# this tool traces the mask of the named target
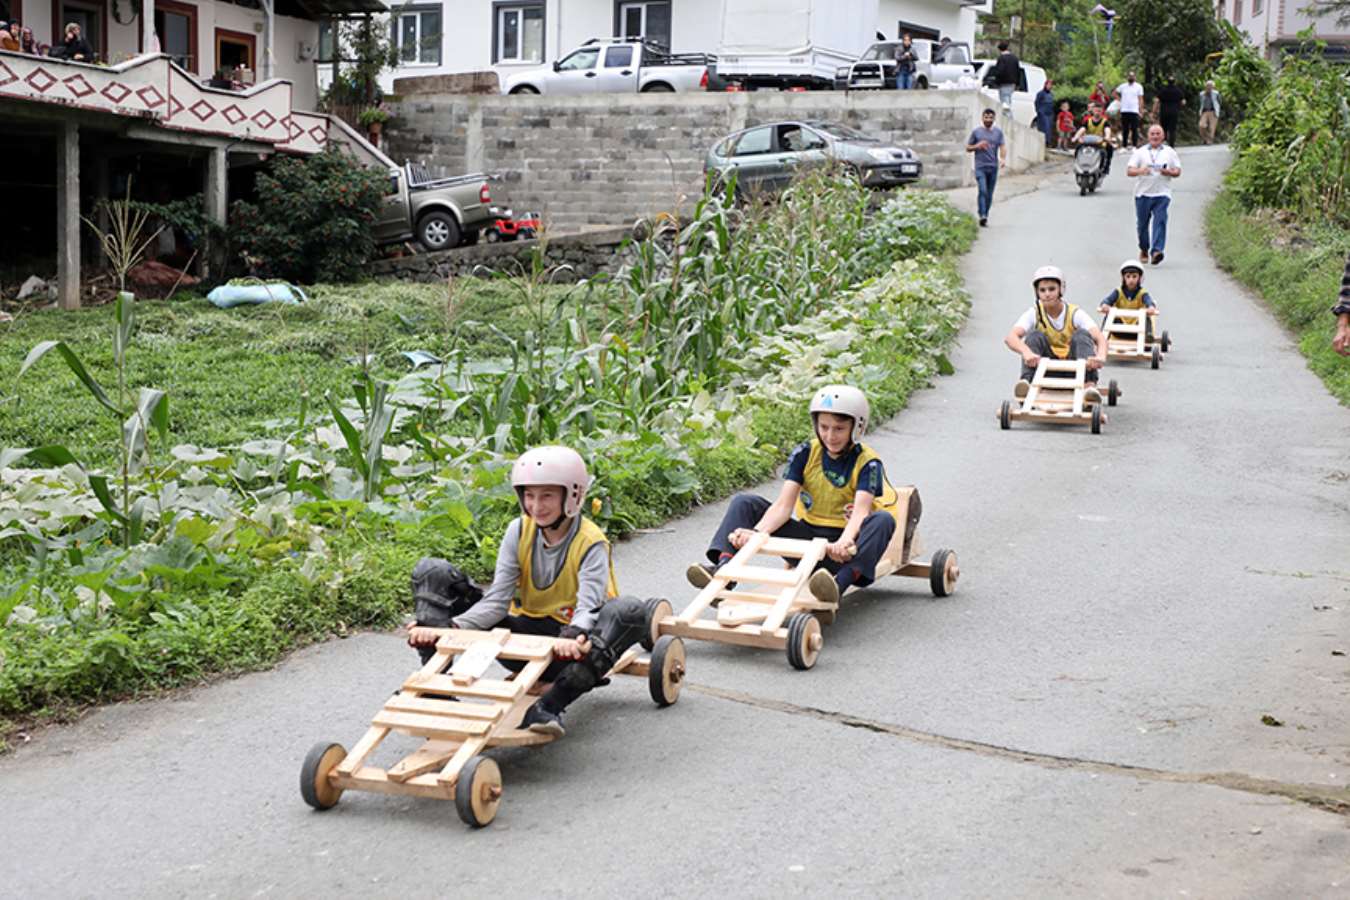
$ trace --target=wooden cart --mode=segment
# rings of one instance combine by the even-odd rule
[[[1106,419],[1100,400],[1100,388],[1092,388],[1086,381],[1086,360],[1061,360],[1048,357],[1041,357],[1028,392],[1024,398],[1003,401],[999,411],[1000,427],[1009,430],[1013,421],[1023,420],[1068,425],[1089,424],[1092,434],[1099,434]],[[1122,394],[1115,380],[1111,380],[1106,391],[1107,404],[1114,407]]]
[[[556,638],[513,634],[505,629],[482,631],[442,629],[431,660],[411,675],[377,713],[369,729],[350,752],[337,743],[320,742],[311,749],[302,766],[300,785],[303,800],[318,810],[334,807],[346,789],[454,800],[460,818],[473,827],[483,827],[494,819],[502,796],[502,777],[497,763],[482,752],[493,747],[538,745],[553,741],[553,736],[519,728],[521,719],[541,691],[540,678],[553,660]],[[660,707],[676,702],[684,674],[684,646],[678,638],[656,635],[656,623],[671,613],[669,601],[648,601],[649,635],[622,655],[609,674],[647,675],[651,697]],[[386,770],[368,762],[371,755],[392,731],[426,739],[419,748]],[[504,679],[485,677],[488,668],[498,659],[522,662],[524,668]]]
[[[840,604],[821,601],[811,594],[807,582],[825,555],[826,540],[777,538],[757,532],[731,559],[714,573],[710,582],[680,614],[658,620],[660,634],[785,651],[791,666],[802,671],[814,667],[823,646],[822,625],[833,623]],[[954,551],[938,549],[927,564],[911,560],[917,549],[916,528],[907,526],[909,505],[915,494],[913,487],[899,489],[902,516],[892,540],[877,567],[875,580],[891,575],[929,579],[932,592],[941,598],[953,592],[960,573]],[[782,558],[787,567],[754,566],[752,562],[760,555]],[[716,618],[704,618],[704,612],[716,605]]]
[[[1148,340],[1147,329],[1148,317],[1144,309],[1129,310],[1114,307],[1109,308],[1103,322],[1102,330],[1107,339],[1109,360],[1140,361],[1149,360],[1153,369],[1158,369],[1164,356],[1171,348],[1171,338],[1165,329],[1152,340]],[[1157,319],[1155,315],[1153,328],[1157,329]]]

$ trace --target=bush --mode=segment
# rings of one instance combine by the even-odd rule
[[[236,201],[231,210],[231,229],[237,248],[254,274],[308,284],[318,281],[351,281],[360,279],[376,248],[372,230],[387,182],[384,174],[364,167],[333,147],[305,159],[275,157],[269,173],[259,176],[257,183],[258,202]]]

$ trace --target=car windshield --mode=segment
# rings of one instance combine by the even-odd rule
[[[808,122],[811,127],[837,138],[845,140],[876,143],[877,139],[843,124],[820,122]]]
[[[893,60],[895,57],[895,49],[900,45],[897,43],[880,43],[872,45],[860,58],[860,61]]]

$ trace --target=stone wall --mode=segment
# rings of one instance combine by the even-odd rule
[[[407,281],[440,282],[452,275],[483,274],[484,270],[512,274],[528,270],[531,255],[538,240],[518,241],[480,245],[375,261],[370,267],[370,274],[377,278],[395,278]],[[589,278],[603,271],[613,271],[617,266],[617,254],[623,241],[632,231],[625,228],[591,228],[579,233],[552,237],[547,242],[547,258],[549,266],[568,265],[573,271],[565,277],[560,274],[558,278],[567,281]]]
[[[588,225],[617,225],[676,208],[701,192],[703,163],[707,150],[723,135],[761,122],[821,119],[839,121],[916,151],[925,165],[924,185],[945,188],[972,185],[971,163],[962,145],[989,99],[978,91],[933,90],[900,92],[776,92],[562,96],[490,96],[420,93],[392,100],[393,119],[385,126],[386,152],[401,164],[406,159],[424,162],[440,175],[484,171],[501,175],[500,191],[516,211],[538,210],[556,232]],[[1031,131],[1002,120],[999,124],[1010,133],[1010,166],[1017,171],[1044,157],[1035,140],[1019,140],[1018,132]]]

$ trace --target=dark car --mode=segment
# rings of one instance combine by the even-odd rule
[[[755,126],[732,134],[719,141],[708,153],[704,172],[714,172],[725,182],[734,171],[738,195],[775,194],[786,188],[796,173],[808,167],[834,162],[855,173],[864,186],[876,188],[894,187],[918,181],[922,174],[922,163],[911,149],[892,146],[846,125],[817,121],[790,121]]]

